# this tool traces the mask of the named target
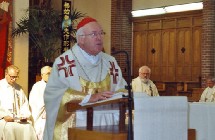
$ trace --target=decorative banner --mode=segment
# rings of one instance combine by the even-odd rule
[[[0,79],[4,78],[4,71],[7,66],[11,64],[12,58],[12,35],[11,37],[12,29],[12,0],[0,0]]]
[[[62,44],[61,53],[62,53],[68,50],[69,48],[70,50],[70,39],[71,39],[70,35],[71,27],[72,29],[70,16],[71,14],[71,1],[63,1],[62,4]]]

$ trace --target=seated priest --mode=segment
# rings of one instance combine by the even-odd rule
[[[150,80],[151,70],[148,66],[143,66],[139,68],[139,76],[136,78],[132,80],[132,88],[133,92],[140,92],[145,93],[150,96],[159,96],[159,94],[156,86],[153,82],[153,81]]]
[[[90,17],[86,17],[81,20],[77,26],[77,31],[76,35],[77,39],[77,43],[72,48],[68,50],[57,58],[56,59],[53,65],[51,73],[44,93],[45,107],[47,115],[46,124],[44,132],[44,140],[67,140],[68,138],[67,131],[68,133],[68,127],[73,127],[77,125],[75,121],[75,116],[80,119],[82,117],[81,114],[77,115],[77,114],[67,112],[65,105],[68,102],[72,100],[81,100],[81,103],[88,103],[95,102],[109,98],[114,94],[118,92],[126,91],[125,89],[126,83],[122,76],[122,72],[115,59],[115,58],[103,52],[103,38],[105,34],[101,26],[96,19]],[[107,121],[102,125],[113,125],[114,121],[114,113],[113,116],[109,118],[102,117]]]
[[[33,127],[30,120],[31,114],[29,107],[28,101],[22,88],[19,84],[16,83],[16,81],[19,77],[19,73],[20,71],[18,67],[13,65],[9,65],[5,70],[5,78],[1,80],[0,81],[0,139],[3,140],[37,140],[36,135]]]
[[[206,87],[201,95],[199,102],[215,102],[215,78],[209,77],[206,79],[206,86],[208,87]]]
[[[43,140],[43,134],[45,126],[46,116],[44,100],[44,92],[49,76],[51,72],[51,67],[49,66],[45,66],[41,68],[41,75],[42,79],[34,84],[31,90],[29,97],[29,104],[31,109],[33,120],[33,122],[36,133],[38,140]]]

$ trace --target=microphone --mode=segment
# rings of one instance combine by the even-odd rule
[[[133,129],[132,118],[132,114],[133,98],[133,93],[131,91],[131,77],[130,68],[130,64],[128,52],[124,51],[125,50],[121,50],[119,51],[115,51],[111,53],[112,55],[121,54],[125,54],[126,56],[127,71],[128,81],[128,85],[129,86],[125,87],[128,91],[128,110],[129,114],[128,125],[128,135],[127,139],[129,140],[133,140]]]
[[[126,89],[130,90],[128,89],[129,87],[131,82],[131,78],[130,67],[129,55],[128,52],[124,51],[125,50],[121,50],[119,51],[115,51],[111,53],[111,55],[124,54],[126,55],[126,59],[127,69],[128,83],[129,83],[127,88]],[[130,88],[131,90],[131,87]]]
[[[129,56],[128,52],[124,51],[125,50],[121,50],[119,51],[115,51],[111,53],[111,55],[124,54],[126,55],[126,59],[127,69],[128,82],[128,86],[124,87],[128,90],[129,93],[128,96],[131,95],[129,96],[133,98],[133,95],[131,91],[131,75],[130,68],[131,70],[130,65]]]

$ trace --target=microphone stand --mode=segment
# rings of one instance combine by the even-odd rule
[[[127,52],[122,50],[120,51],[118,51],[111,53],[113,55],[123,53],[126,55],[127,70],[128,80],[128,86],[126,87],[128,91],[128,110],[129,114],[128,117],[129,115],[128,122],[128,135],[127,140],[133,140],[133,127],[132,118],[132,114],[133,98],[133,93],[131,91],[132,87],[131,89],[131,76],[130,67],[129,56]]]

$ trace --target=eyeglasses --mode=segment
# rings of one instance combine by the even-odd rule
[[[102,31],[103,32],[94,32],[89,34],[81,35],[78,36],[88,36],[92,38],[94,38],[98,36],[103,37],[104,37],[104,36],[106,33]]]
[[[50,72],[46,73],[41,74],[43,75],[50,75]]]
[[[139,74],[144,75],[150,75],[150,73],[145,73],[139,72]]]
[[[11,79],[18,79],[20,77],[18,76],[12,76],[8,74],[8,75],[10,78]]]

